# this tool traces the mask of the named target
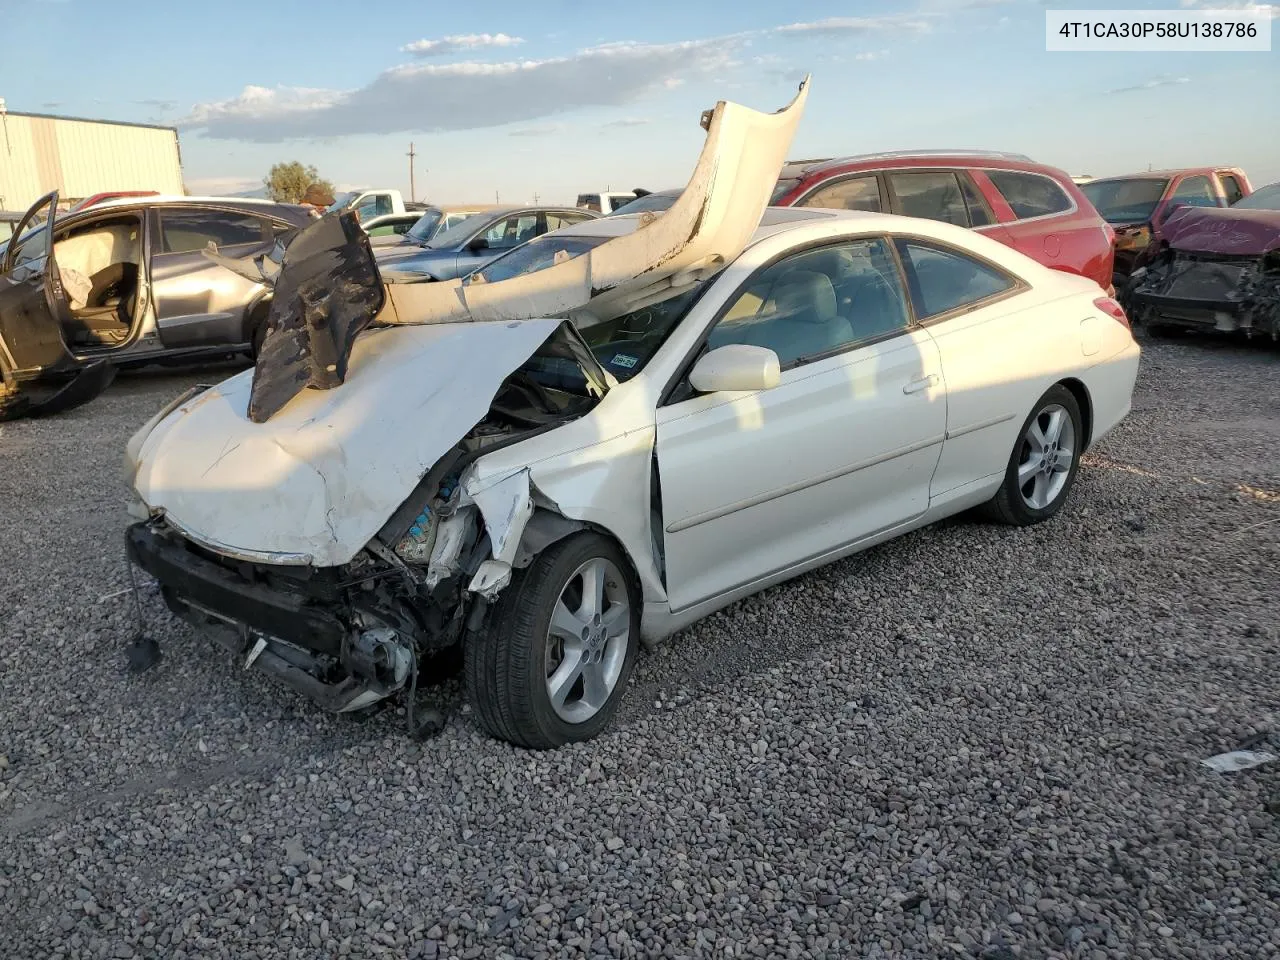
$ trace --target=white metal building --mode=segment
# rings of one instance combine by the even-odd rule
[[[153,190],[163,194],[180,195],[184,193],[178,137],[176,128],[5,111],[0,99],[0,210],[23,211],[41,196],[56,188],[64,205],[104,191]]]

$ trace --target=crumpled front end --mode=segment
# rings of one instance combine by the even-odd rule
[[[1280,248],[1258,257],[1167,249],[1135,275],[1130,295],[1135,317],[1140,323],[1212,328],[1217,331],[1269,336],[1274,339],[1280,338]]]

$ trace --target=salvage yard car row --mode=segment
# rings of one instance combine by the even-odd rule
[[[1113,276],[1115,232],[1069,175],[1013,154],[921,151],[785,164],[809,92],[806,80],[792,105],[772,115],[721,102],[706,118],[706,143],[686,189],[645,195],[611,213],[546,206],[489,209],[429,235],[374,244],[352,210],[277,228],[265,207],[237,208],[236,217],[262,221],[257,237],[192,254],[262,293],[225,324],[255,356],[254,369],[176,399],[136,433],[125,452],[135,521],[126,534],[130,560],[154,577],[168,606],[251,667],[268,673],[333,711],[353,711],[408,695],[443,655],[460,651],[475,718],[490,734],[540,749],[594,737],[615,715],[642,641],[653,642],[742,597],[939,519],[973,509],[1002,524],[1029,525],[1051,519],[1066,503],[1083,454],[1128,415],[1140,354],[1118,297],[1138,296],[1174,255],[1163,248],[1133,278]],[[21,237],[25,260],[25,312],[0,310],[0,336],[103,370],[64,346],[62,224]],[[157,200],[126,240],[151,253],[130,259],[154,285],[156,243],[163,251],[167,201]],[[1237,211],[1197,209],[1162,217],[1162,242],[1177,243],[1181,218],[1197,213],[1234,223]],[[95,385],[87,371],[51,407],[74,405]],[[37,292],[58,304],[41,323],[33,307]]]

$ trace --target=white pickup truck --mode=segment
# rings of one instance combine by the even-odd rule
[[[327,208],[327,212],[343,209],[351,209],[356,212],[361,222],[367,222],[375,217],[391,214],[402,214],[426,209],[428,205],[424,203],[405,201],[398,190],[390,189],[360,189],[337,194],[333,203]]]

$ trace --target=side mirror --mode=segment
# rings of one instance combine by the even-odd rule
[[[468,251],[477,252],[488,249],[490,245],[486,237],[480,236],[473,239],[468,245]]]
[[[730,344],[712,350],[701,357],[695,364],[689,376],[690,386],[702,393],[725,391],[756,391],[770,389],[778,385],[780,378],[780,362],[776,353],[768,348],[743,344]]]

